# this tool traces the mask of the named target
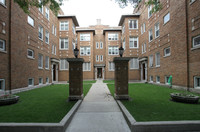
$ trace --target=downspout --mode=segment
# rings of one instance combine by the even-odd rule
[[[11,14],[12,0],[10,0],[9,11],[9,60],[8,65],[9,69],[8,67],[9,73],[9,92],[11,95],[11,89],[12,91],[11,85],[12,87],[11,83],[11,79],[12,81],[11,76]]]
[[[186,46],[187,58],[187,91],[189,91],[190,78],[189,73],[189,37],[188,39],[189,34],[189,30],[188,27],[189,29],[188,24],[188,5],[187,7],[188,3],[187,5],[187,0],[185,0],[185,7],[186,21],[186,44],[187,48]]]

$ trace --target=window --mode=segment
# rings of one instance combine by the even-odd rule
[[[199,35],[195,37],[193,39],[193,47],[200,47],[200,35]]]
[[[141,34],[143,34],[143,24],[141,27]]]
[[[90,34],[80,34],[80,41],[90,41]]]
[[[38,68],[41,69],[43,68],[43,55],[42,54],[38,54]]]
[[[160,83],[160,76],[156,76],[156,83]]]
[[[5,80],[4,79],[0,79],[0,91],[3,90],[5,90]]]
[[[56,55],[56,45],[53,45],[52,43],[52,54]]]
[[[108,49],[108,55],[118,55],[119,54],[119,50],[117,46],[109,46]]]
[[[158,53],[160,52],[156,53],[155,57],[156,63],[156,67],[160,67],[160,53]]]
[[[129,29],[138,29],[138,20],[129,20]]]
[[[123,45],[124,51],[126,49],[126,45],[125,38],[123,40]]]
[[[32,78],[28,79],[28,86],[34,86],[34,80],[35,79]]]
[[[90,71],[91,69],[91,63],[90,62],[86,62],[84,63],[83,64],[83,71]]]
[[[39,7],[39,11],[43,14],[43,5],[40,9]],[[41,0],[39,0],[39,3],[41,3]]]
[[[200,88],[200,76],[196,76],[195,78],[194,76],[194,88]]]
[[[145,29],[146,27],[144,22],[143,27],[143,33],[147,30]]]
[[[39,35],[38,33],[38,35],[39,39],[43,40],[43,27],[39,25],[38,28]]]
[[[142,47],[142,54],[146,52],[146,44],[143,44]]]
[[[150,43],[153,39],[153,32],[151,28],[149,31],[149,41]]]
[[[138,37],[129,37],[129,47],[132,48],[138,48]]]
[[[170,13],[169,13],[165,15],[164,18],[164,24],[166,24],[170,19]]]
[[[32,17],[28,16],[27,19],[28,23],[32,26],[34,27],[34,21]]]
[[[60,59],[60,70],[68,70],[69,66],[68,61],[65,59]]]
[[[46,80],[46,84],[50,83],[49,82],[49,78],[47,76]]]
[[[45,69],[49,69],[49,57],[47,55],[45,58]]]
[[[103,42],[100,42],[100,49],[103,49]]]
[[[56,35],[57,30],[56,32],[56,26],[55,29],[55,37]]]
[[[139,69],[139,62],[138,58],[132,58],[129,63],[130,63],[130,69]]]
[[[99,60],[99,55],[96,55],[96,62],[100,61]]]
[[[90,55],[91,51],[90,52],[90,47],[88,46],[84,46],[86,47],[80,47],[80,55],[82,56],[86,55]]]
[[[47,31],[45,31],[45,41],[48,45],[49,43],[49,32]]]
[[[102,63],[103,59],[103,55],[100,56],[100,60]]]
[[[149,6],[148,9],[148,17],[149,19],[152,15],[152,6]]]
[[[5,46],[6,48],[5,44],[5,40],[1,40],[0,38],[0,51],[5,51],[6,50]]]
[[[34,51],[30,49],[27,49],[27,54],[28,58],[34,58]]]
[[[61,21],[60,24],[60,31],[65,31],[69,29],[69,22],[67,21]]]
[[[5,0],[0,0],[0,4],[1,2],[4,6],[5,4]]]
[[[118,34],[116,33],[109,33],[108,35],[108,39],[109,41],[118,40]]]
[[[155,26],[155,38],[159,37],[160,34],[159,29],[159,23],[156,23]]]
[[[152,84],[153,80],[153,76],[150,76],[150,81]]]
[[[194,0],[190,0],[190,4],[191,4],[196,1]]]
[[[164,50],[164,56],[167,57],[165,56],[170,56],[171,53],[170,48],[170,47],[166,48]]]
[[[99,47],[99,43],[97,41],[96,43],[96,49],[100,48]]]
[[[46,7],[45,10],[45,16],[49,21],[49,8]]]
[[[114,71],[115,67],[115,66],[114,62],[109,62],[109,71]]]
[[[68,49],[69,44],[68,43],[68,38],[61,38],[60,41],[60,50],[64,50]]]
[[[169,79],[169,76],[165,76],[165,84],[170,84],[168,83]]]
[[[123,24],[122,29],[122,35],[125,31],[125,24]]]
[[[42,85],[43,83],[43,78],[39,78],[39,85]]]
[[[74,43],[76,43],[74,39],[72,41],[72,50],[74,50],[76,46],[76,44]]]
[[[52,34],[54,34],[54,25],[52,25]]]
[[[75,25],[73,23],[72,30],[73,34],[75,34]]]
[[[54,45],[52,43],[52,54],[54,54]]]
[[[150,55],[149,58],[149,67],[153,67],[153,55]]]

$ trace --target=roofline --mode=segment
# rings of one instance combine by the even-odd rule
[[[123,23],[126,17],[139,17],[141,15],[138,13],[134,14],[126,14],[121,16],[120,21],[118,25],[118,26],[122,26]]]
[[[93,29],[76,29],[76,32],[93,32],[93,35],[95,35],[95,30]]]
[[[79,24],[75,15],[59,15],[56,17],[61,18],[72,18],[73,22],[75,25],[75,26],[79,26]]]
[[[105,32],[108,31],[120,31],[121,33],[121,29],[116,29],[118,28],[114,29],[115,28],[111,29],[104,29],[103,31],[103,35],[105,35]]]

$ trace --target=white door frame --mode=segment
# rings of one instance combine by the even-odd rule
[[[141,61],[141,81],[147,81],[147,61],[143,61],[142,63]],[[143,80],[143,64],[145,64],[145,80]]]

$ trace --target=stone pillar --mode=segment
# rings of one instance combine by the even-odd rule
[[[83,72],[82,67],[84,60],[81,58],[68,58],[67,60],[69,63],[69,96],[68,100],[71,101],[82,99],[83,99]]]
[[[129,100],[128,89],[128,79],[129,81],[128,74],[128,63],[130,59],[131,58],[125,57],[115,57],[113,60],[115,64],[115,95],[114,93],[115,99],[124,100]]]

